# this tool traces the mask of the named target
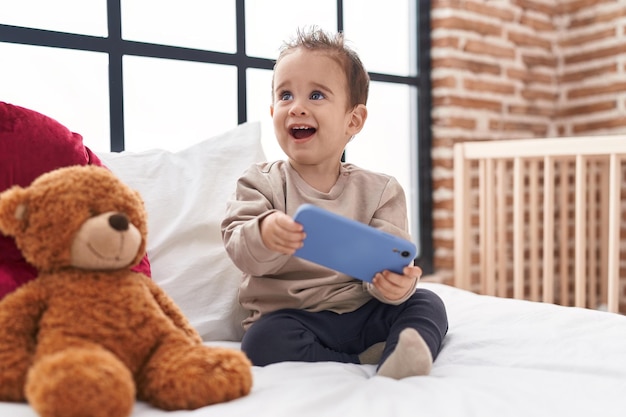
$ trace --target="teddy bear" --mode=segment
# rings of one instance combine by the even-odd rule
[[[147,235],[147,216],[141,196],[104,167],[78,165],[55,169],[38,177],[28,187],[14,186],[0,194],[0,232],[13,237],[25,259],[37,269],[39,276],[0,300],[0,401],[27,402],[43,417],[124,417],[130,415],[137,399],[165,410],[193,409],[242,397],[250,392],[252,384],[252,364],[240,350],[204,345],[199,335],[173,301],[154,281],[130,268],[139,263],[145,251]]]

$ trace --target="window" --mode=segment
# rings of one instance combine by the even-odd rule
[[[0,54],[3,58],[1,86],[2,100],[33,109],[50,116],[83,135],[86,145],[96,151],[142,150],[156,147],[177,150],[250,120],[261,120],[264,148],[269,159],[283,158],[282,152],[274,140],[269,112],[271,70],[282,41],[293,35],[297,28],[314,24],[328,30],[341,30],[360,55],[372,79],[368,104],[369,116],[364,129],[346,149],[346,160],[369,169],[386,172],[398,178],[407,193],[412,233],[418,246],[418,264],[427,272],[432,271],[430,157],[429,2],[413,0],[320,0],[305,2],[286,0],[236,0],[213,2],[198,0],[167,1],[163,0],[24,0],[4,6],[0,19]]]

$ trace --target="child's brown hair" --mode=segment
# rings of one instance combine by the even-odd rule
[[[350,109],[360,104],[366,105],[367,101],[369,88],[369,76],[356,52],[346,44],[343,33],[330,34],[316,27],[312,27],[307,30],[299,29],[293,39],[284,43],[281,48],[280,52],[275,64],[275,67],[284,56],[299,48],[305,48],[312,51],[319,51],[327,53],[330,57],[336,60],[343,70],[347,80],[348,94]],[[272,78],[272,92],[274,88],[274,82]]]

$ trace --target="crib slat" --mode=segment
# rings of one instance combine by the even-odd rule
[[[598,230],[597,220],[598,216],[597,191],[597,187],[598,181],[596,168],[599,161],[594,161],[589,168],[588,195],[588,200],[589,208],[587,214],[587,219],[588,225],[586,233],[587,239],[588,260],[587,287],[586,292],[588,296],[588,306],[591,308],[596,308],[598,304],[597,297],[597,285],[598,281],[597,272],[597,260]]]
[[[608,295],[608,270],[609,214],[609,193],[610,187],[609,183],[610,171],[610,157],[608,160],[604,161],[600,173],[600,201],[601,213],[603,213],[600,217],[601,224],[600,229],[600,288],[599,290],[602,295],[602,301],[608,303],[607,297]]]
[[[569,305],[569,281],[570,277],[568,269],[568,245],[569,241],[568,224],[568,195],[569,191],[568,182],[568,164],[566,160],[560,161],[560,182],[559,205],[559,222],[560,238],[558,243],[559,251],[559,272],[560,294],[560,303],[564,305]]]
[[[575,305],[578,307],[586,307],[586,301],[586,226],[587,204],[587,160],[581,155],[576,155],[575,193],[575,257],[574,261],[575,265]]]
[[[513,298],[524,299],[524,266],[523,251],[524,247],[523,230],[523,213],[524,209],[523,194],[523,187],[524,165],[521,158],[517,157],[514,160],[513,175],[514,179],[513,190]]]
[[[496,291],[495,270],[495,238],[494,231],[495,227],[494,222],[495,205],[494,194],[494,164],[492,159],[480,160],[480,191],[481,201],[480,205],[482,238],[481,241],[481,267],[483,283],[483,293],[490,295],[495,295]]]
[[[539,301],[539,271],[538,250],[539,246],[538,197],[538,172],[539,168],[537,160],[530,161],[529,182],[529,201],[528,205],[529,209],[530,241],[529,246],[530,250],[529,257],[530,281],[530,299],[533,301]]]
[[[470,219],[471,209],[465,205],[469,201],[470,187],[469,173],[470,163],[464,156],[464,148],[462,144],[457,144],[454,148],[454,176],[455,180],[454,191],[454,235],[455,243],[454,247],[455,257],[455,274],[454,278],[456,286],[463,289],[470,289],[469,281],[470,269],[470,246],[469,242],[470,230]]]
[[[618,312],[619,308],[619,294],[618,290],[619,284],[619,255],[620,233],[620,189],[621,159],[615,154],[611,154],[609,165],[610,174],[609,183],[609,227],[608,231],[609,235],[608,240],[608,310],[612,312]]]
[[[480,271],[480,292],[484,293],[486,289],[486,285],[485,281],[487,264],[485,254],[487,249],[486,228],[486,206],[487,206],[485,193],[486,185],[486,164],[485,159],[480,159],[478,162],[478,193],[479,197],[478,201],[479,241],[479,245],[480,255],[479,259]]]
[[[497,206],[496,215],[497,227],[496,225],[497,233],[497,295],[501,297],[507,297],[507,264],[508,260],[506,254],[506,232],[507,228],[506,209],[506,187],[505,178],[506,160],[499,159],[496,163],[497,179],[497,197],[496,202]]]
[[[544,226],[543,243],[543,301],[549,303],[554,303],[554,281],[553,277],[554,271],[554,215],[554,160],[550,157],[544,157],[544,180],[543,184],[544,194],[544,205],[543,222]]]

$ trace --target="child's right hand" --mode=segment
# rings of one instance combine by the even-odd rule
[[[267,248],[283,254],[292,255],[298,249],[303,246],[303,241],[305,237],[302,225],[294,221],[291,217],[284,213],[280,212],[274,212],[261,220],[260,231],[263,242]]]

